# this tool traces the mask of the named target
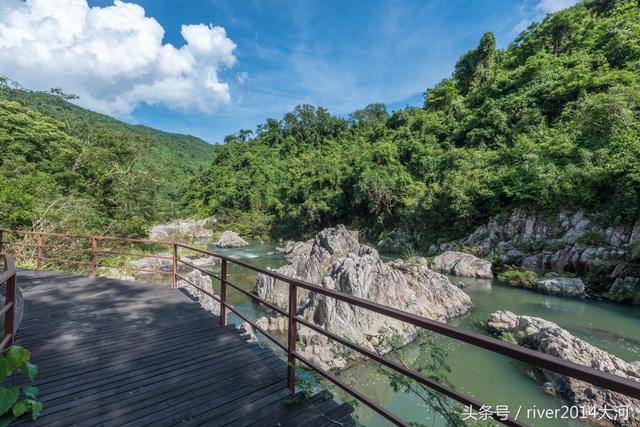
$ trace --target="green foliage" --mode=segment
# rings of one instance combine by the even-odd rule
[[[34,364],[30,362],[31,355],[29,351],[22,347],[18,346],[12,346],[0,353],[0,380],[3,384],[0,387],[0,426],[6,426],[25,414],[30,413],[32,420],[36,420],[40,416],[43,406],[41,402],[37,400],[39,392],[31,383],[35,378],[37,374],[37,368]],[[16,381],[16,376],[22,376],[27,381]]]
[[[576,242],[587,245],[596,246],[608,246],[608,241],[607,243],[606,238],[601,232],[590,230],[585,232],[581,235],[576,238]]]
[[[398,228],[410,229],[425,242],[459,237],[493,215],[516,207],[548,212],[571,208],[600,213],[611,223],[633,223],[640,215],[640,99],[640,12],[635,1],[591,0],[548,16],[541,22],[530,25],[505,51],[496,48],[493,34],[486,33],[477,47],[460,58],[451,77],[425,92],[424,108],[409,108],[388,114],[382,104],[373,104],[345,119],[331,115],[323,109],[302,105],[280,120],[270,119],[253,134],[244,132],[228,139],[229,143],[216,147],[211,166],[196,175],[182,199],[183,207],[202,216],[221,214],[239,223],[251,212],[266,220],[258,222],[259,234],[302,235],[342,221],[374,234]]]
[[[378,343],[378,348],[388,348],[393,356],[397,363],[443,385],[453,388],[452,384],[447,377],[451,370],[447,363],[448,354],[443,347],[434,341],[434,336],[430,333],[424,334],[418,342],[421,356],[421,361],[415,366],[410,366],[408,354],[401,336],[395,328],[381,329],[377,335],[368,339],[376,339]],[[395,392],[411,393],[436,413],[440,415],[448,426],[456,426],[465,425],[461,415],[464,409],[457,402],[434,390],[402,374],[379,365],[378,373],[388,379],[390,385]],[[415,426],[423,426],[419,423],[411,423]]]
[[[95,232],[129,236],[145,235],[148,227],[155,222],[174,218],[179,214],[173,201],[189,176],[206,162],[212,151],[211,146],[193,137],[169,134],[143,127],[128,125],[106,116],[80,108],[68,102],[72,97],[55,88],[51,94],[11,88],[5,83],[0,82],[0,145],[2,149],[0,160],[0,226],[14,228],[34,228],[44,230],[83,233]]]
[[[531,271],[524,271],[514,267],[511,267],[502,272],[498,274],[498,280],[513,286],[530,289],[536,289],[538,277],[536,273]]]

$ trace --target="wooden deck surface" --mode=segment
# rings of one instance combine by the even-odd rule
[[[203,425],[266,426],[275,425],[298,426],[354,426],[351,405],[336,403],[328,392],[323,392],[309,399],[296,395],[294,400],[286,388],[286,364],[272,350],[248,343],[234,326],[220,327],[216,316],[204,310],[181,291],[165,286],[140,284],[103,278],[93,279],[56,272],[19,271],[18,283],[25,296],[25,312],[16,343],[29,349],[39,369],[37,383],[45,409],[34,425],[59,426],[138,426]]]

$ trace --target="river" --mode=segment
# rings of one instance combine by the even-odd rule
[[[582,339],[628,361],[640,360],[640,308],[590,300],[578,300],[549,296],[500,284],[497,280],[475,279],[452,277],[452,282],[463,282],[466,286],[464,290],[472,299],[474,307],[464,318],[452,319],[450,323],[486,335],[483,324],[491,313],[501,309],[509,310],[515,313],[540,317],[556,323]],[[525,364],[448,338],[438,337],[435,341],[448,352],[447,361],[452,370],[448,377],[456,389],[488,405],[506,405],[513,416],[519,408],[524,415],[527,409],[540,408],[560,409],[565,404],[559,399],[544,393],[534,369]],[[414,396],[400,392],[394,392],[387,379],[377,375],[375,363],[367,363],[344,371],[341,377],[390,410],[408,420],[441,427],[445,423]],[[275,251],[275,244],[255,243],[244,249],[210,249],[219,253],[237,256],[256,265],[274,268],[286,264],[285,258]],[[261,315],[260,309],[247,297],[230,289],[227,297],[242,313],[254,319]],[[229,268],[229,281],[251,290],[256,276],[253,272],[233,266]],[[391,424],[362,405],[355,410],[359,420],[365,426],[386,426]],[[543,420],[524,419],[522,414],[519,419],[533,426],[582,426],[587,424],[578,420]],[[419,346],[415,342],[406,349],[411,357],[420,360]],[[230,322],[242,323],[237,316],[230,316]],[[336,390],[339,398],[344,396]]]

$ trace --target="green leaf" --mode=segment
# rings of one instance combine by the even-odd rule
[[[11,346],[7,351],[7,356],[6,354],[7,359],[13,368],[14,369],[22,367],[30,358],[31,356],[30,352],[24,348],[19,346]]]
[[[30,404],[32,413],[32,419],[35,420],[41,415],[41,412],[43,408],[43,404],[40,402],[36,400],[28,400],[27,402]]]
[[[12,409],[14,417],[18,418],[26,412],[28,408],[28,403],[24,400],[20,400],[14,405]]]
[[[11,365],[7,358],[1,355],[0,360],[0,381],[4,380],[6,378],[10,375],[12,374],[13,370]]]
[[[20,393],[19,388],[15,385],[13,385],[8,388],[6,387],[0,387],[0,414],[4,414],[15,404],[18,399]]]
[[[30,362],[26,362],[25,366],[23,370],[25,376],[30,379],[33,380],[37,376],[38,370],[37,366],[34,364]]]
[[[24,395],[29,398],[33,399],[37,398],[39,394],[39,390],[37,387],[33,386],[25,386],[23,390]]]

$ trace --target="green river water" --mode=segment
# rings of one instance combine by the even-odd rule
[[[495,280],[472,279],[455,277],[452,282],[463,282],[466,286],[464,290],[472,299],[474,307],[464,318],[452,319],[450,323],[472,331],[487,334],[480,323],[486,321],[490,313],[502,309],[521,314],[540,317],[556,323],[573,334],[627,361],[640,360],[640,308],[590,300],[578,300],[549,296],[500,284]],[[448,363],[452,370],[448,377],[456,389],[488,405],[507,405],[512,416],[521,407],[519,420],[534,426],[582,426],[587,424],[580,420],[552,419],[537,420],[524,418],[527,408],[559,408],[567,404],[543,391],[534,369],[525,364],[442,336],[436,342],[448,351]],[[442,420],[434,416],[418,398],[406,393],[394,392],[386,379],[377,375],[375,363],[366,363],[343,371],[341,378],[404,419],[435,426],[445,425]],[[211,249],[221,253],[237,256],[255,265],[274,268],[286,264],[284,257],[275,252],[275,244],[255,243],[246,248],[229,250]],[[254,319],[261,315],[259,308],[245,296],[230,289],[227,297],[244,314]],[[233,266],[229,270],[229,280],[249,290],[254,286],[255,273]],[[391,424],[362,405],[355,410],[359,420],[365,426],[386,426]],[[417,344],[410,344],[408,351],[412,357],[420,358]],[[236,315],[229,319],[235,323],[242,323]],[[339,398],[347,398],[338,391],[334,390]]]

